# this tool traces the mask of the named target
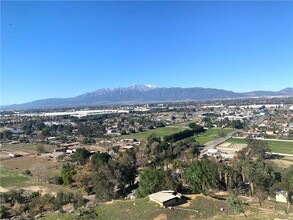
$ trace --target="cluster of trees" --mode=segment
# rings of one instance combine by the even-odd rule
[[[180,182],[170,174],[171,173],[166,171],[155,169],[156,168],[151,168],[144,171],[140,174],[139,187],[136,193],[138,197],[145,197],[150,194],[164,189],[168,189],[176,191],[178,191],[180,186]]]
[[[72,131],[75,127],[73,125],[69,124],[57,124],[59,125],[54,124],[50,126],[46,126],[41,119],[36,121],[27,121],[27,122],[23,124],[22,129],[23,130],[25,135],[31,135],[37,132],[41,132],[41,133],[43,137],[56,136],[67,135],[71,135]]]
[[[205,130],[202,126],[200,126],[194,123],[190,123],[189,126],[191,129],[192,130],[187,129],[183,131],[175,133],[170,135],[164,136],[164,141],[167,142],[172,142],[174,143],[180,140],[182,140],[186,138],[191,137],[196,134],[198,134],[206,131]]]
[[[219,127],[229,127],[233,128],[240,129],[244,128],[246,126],[245,122],[240,121],[239,119],[235,120],[229,120],[228,117],[225,118],[221,121],[216,120],[218,117],[219,116],[215,117],[207,116],[202,119],[203,124],[204,122],[205,127],[212,128],[213,126],[213,124],[215,124]]]
[[[77,150],[72,156],[72,163],[63,164],[60,178],[55,177],[54,181],[59,184],[77,186],[83,188],[89,193],[95,193],[97,201],[104,201],[125,196],[130,188],[134,187],[138,167],[146,168],[140,174],[139,183],[139,187],[136,193],[138,197],[144,197],[151,193],[164,189],[172,189],[176,191],[195,193],[203,193],[207,194],[214,190],[221,190],[232,191],[236,194],[244,194],[257,198],[260,204],[270,196],[273,198],[277,188],[288,191],[288,210],[292,201],[293,187],[293,167],[285,170],[281,171],[272,163],[267,160],[269,149],[267,144],[262,141],[250,139],[247,140],[247,147],[238,152],[237,159],[235,159],[228,164],[212,159],[198,159],[199,149],[200,145],[196,141],[196,137],[187,137],[174,142],[154,136],[149,136],[147,142],[135,149],[131,149],[124,152],[117,152],[118,156],[112,157],[107,153],[96,153],[91,155],[90,152],[83,148]],[[193,134],[197,133],[204,132],[203,128],[195,124],[190,124]],[[230,203],[237,208],[238,200],[231,196]]]
[[[97,153],[90,155],[86,149],[80,148],[74,153],[72,157],[74,164],[68,163],[63,164],[61,174],[62,181],[57,177],[53,177],[57,184],[63,183],[65,185],[77,186],[84,189],[87,193],[96,193],[96,199],[99,201],[103,201],[119,197],[125,195],[126,189],[133,186],[135,178],[137,174],[137,169],[135,152],[131,149],[121,153],[118,158],[114,159],[107,153]]]
[[[1,132],[0,133],[0,140],[1,140],[5,139],[12,140],[13,136],[12,132],[9,131],[9,130],[5,130]]]
[[[192,130],[186,130],[179,132],[166,136],[164,136],[164,141],[169,142],[173,142],[173,143],[186,138],[193,136],[195,132]]]
[[[81,122],[77,124],[78,134],[84,137],[92,138],[93,137],[103,137],[103,136],[105,132],[105,127],[101,121],[93,121],[89,122]]]
[[[134,187],[138,165],[141,165],[137,159],[139,155],[139,150],[135,151],[132,148],[124,152],[120,152],[118,157],[113,158],[107,153],[96,153],[92,155],[84,148],[79,148],[72,156],[72,160],[74,164],[68,163],[63,164],[61,175],[62,182],[59,177],[54,177],[54,181],[59,184],[69,185],[76,186],[83,188],[89,193],[95,193],[97,201],[103,201],[124,196],[128,188]],[[145,163],[150,169],[150,171],[143,172],[140,183],[148,186],[147,178],[150,177],[149,183],[154,182],[154,179],[157,175],[158,184],[150,189],[144,189],[141,186],[137,196],[143,197],[153,190],[156,190],[166,188],[177,190],[182,186],[179,181],[175,176],[175,172],[169,170],[168,172],[158,170],[154,168],[164,163],[170,163],[176,156],[180,156],[186,150],[190,149],[187,154],[193,153],[198,154],[198,146],[193,138],[189,138],[175,143],[171,145],[157,137],[151,136],[148,139],[148,143],[145,148],[146,155],[146,160],[153,159],[153,163]]]
[[[47,211],[58,211],[56,210],[62,211],[62,206],[72,202],[75,208],[81,207],[86,204],[81,194],[78,194],[59,192],[56,197],[49,194],[42,195],[38,192],[34,192],[29,195],[24,194],[24,190],[20,189],[21,190],[15,190],[8,192],[0,194],[0,200],[1,204],[0,211],[0,218],[5,219],[9,218],[13,216],[32,217]],[[8,208],[12,206],[14,208]]]
[[[201,145],[197,143],[194,137],[187,138],[181,141],[177,141],[176,143],[164,141],[165,138],[161,139],[160,137],[151,136],[147,138],[147,143],[143,146],[139,147],[136,151],[137,161],[138,161],[138,165],[142,167],[149,166],[163,165],[165,160],[169,160],[180,159],[185,160],[191,159],[195,157],[199,154],[199,148]]]
[[[84,144],[95,144],[96,142],[97,141],[93,138],[87,138],[87,137],[83,139],[81,143]]]
[[[269,151],[268,146],[263,141],[255,140],[248,140],[248,146],[238,153],[238,158],[232,161],[230,165],[211,159],[196,159],[191,163],[176,163],[176,160],[168,161],[174,165],[169,167],[167,172],[162,170],[162,166],[157,166],[141,173],[138,192],[138,196],[144,196],[162,189],[183,189],[182,185],[187,186],[184,190],[193,193],[203,193],[207,194],[215,190],[219,190],[232,191],[236,194],[242,194],[257,198],[261,207],[263,202],[269,198],[267,197],[275,198],[276,189],[281,189],[287,191],[287,211],[289,211],[290,204],[293,202],[293,166],[283,170],[281,170],[268,160],[265,160]],[[180,166],[183,171],[183,175],[174,175],[174,170]],[[237,206],[237,202],[233,196],[230,202]],[[172,181],[166,181],[166,174]],[[166,184],[167,182],[178,183],[173,185]],[[156,181],[160,179],[162,181]]]

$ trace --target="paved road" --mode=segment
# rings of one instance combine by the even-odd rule
[[[232,136],[238,131],[235,131],[229,134],[224,137],[216,139],[205,144],[203,149],[202,149],[200,154],[201,156],[206,153],[208,149],[212,149],[217,146],[223,143],[231,138],[232,138]]]
[[[282,153],[270,152],[275,155],[286,156],[293,157],[293,154],[288,154]]]
[[[258,140],[268,141],[272,141],[287,142],[293,142],[293,140],[289,140],[277,139],[259,139],[255,138]],[[247,139],[244,137],[234,137],[232,138],[239,139]]]

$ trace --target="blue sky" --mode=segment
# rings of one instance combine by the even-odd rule
[[[136,2],[132,1],[124,2],[75,1],[71,2],[61,1],[45,2],[1,1],[1,104],[21,103],[43,98],[62,97],[71,97],[102,88],[125,87],[134,84],[152,84],[164,87],[201,87],[227,89],[240,92],[255,90],[279,90],[293,85],[293,2],[256,1],[176,2]]]

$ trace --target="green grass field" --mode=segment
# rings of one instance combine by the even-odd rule
[[[171,127],[166,127],[154,129],[149,130],[144,132],[140,132],[135,134],[120,136],[123,138],[133,138],[141,140],[145,140],[151,135],[157,136],[162,138],[162,137],[178,132],[188,129],[186,127],[178,126],[169,126]],[[232,130],[234,129],[209,129],[204,133],[197,136],[196,139],[200,144],[204,144],[208,142],[216,139],[219,138],[219,134],[223,133],[227,135],[228,134],[234,131]]]
[[[145,140],[151,135],[157,136],[162,138],[163,137],[167,135],[168,135],[185,130],[186,130],[186,128],[180,127],[162,127],[160,128],[152,129],[147,131],[136,133],[135,134],[125,135],[121,136],[121,138],[133,138],[141,140]]]
[[[279,141],[266,140],[271,151],[274,152],[278,153],[293,154],[293,142]],[[247,143],[246,140],[247,139],[241,139],[233,138],[228,141],[230,143]]]
[[[27,183],[31,181],[31,178],[28,176],[23,175],[18,173],[19,172],[12,171],[8,169],[1,167],[0,168],[0,186],[5,188],[6,187],[18,187],[22,186]]]
[[[205,132],[197,136],[196,139],[200,144],[204,144],[208,142],[216,139],[219,138],[219,133],[220,135],[222,133],[226,135],[234,131],[232,130],[234,129],[210,129]]]

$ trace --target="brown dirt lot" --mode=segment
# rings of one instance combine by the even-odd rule
[[[84,148],[88,150],[91,150],[103,152],[107,152],[107,147],[96,145],[81,145],[77,147],[71,147],[73,148],[77,148],[75,149],[80,148]]]
[[[287,158],[283,158],[286,160],[280,159],[275,159],[270,161],[272,161],[280,167],[288,167],[292,165],[293,165],[293,161],[287,160],[285,159]]]
[[[22,172],[28,169],[29,171],[30,169],[34,175],[34,173],[33,168],[39,164],[45,167],[45,170],[48,174],[56,172],[56,170],[60,169],[61,165],[61,163],[56,161],[43,158],[33,155],[31,156],[27,156],[15,158],[13,158],[1,161],[1,166],[2,166],[9,169],[17,170],[20,172]]]
[[[167,215],[165,214],[161,214],[155,218],[153,219],[156,220],[167,220]]]
[[[241,150],[248,145],[246,144],[233,144],[235,143],[227,145],[227,143],[224,143],[216,147],[218,149],[222,151],[223,152],[225,152],[233,154],[236,152],[240,151]]]

